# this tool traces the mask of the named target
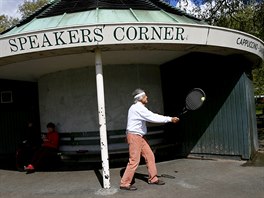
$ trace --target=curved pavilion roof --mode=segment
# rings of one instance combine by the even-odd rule
[[[192,16],[159,0],[51,0],[47,4],[15,26],[7,30],[0,35],[0,78],[35,81],[43,75],[62,70],[90,66],[94,66],[94,50],[99,47],[102,52],[102,58],[105,65],[110,64],[161,64],[192,52],[202,52],[223,55],[237,55],[242,56],[251,62],[251,66],[257,66],[264,60],[264,42],[250,34],[230,29],[211,26]]]
[[[160,0],[70,0],[53,0],[38,10],[33,14],[19,23],[19,24],[4,32],[1,34],[9,35],[52,28],[69,27],[79,25],[108,24],[111,23],[142,23],[146,22],[159,23],[165,22],[166,23],[176,23],[199,24],[205,24],[204,22]]]

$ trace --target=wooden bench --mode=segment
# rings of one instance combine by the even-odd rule
[[[101,161],[100,135],[99,131],[90,131],[86,132],[59,132],[60,138],[60,145],[58,154],[61,160],[65,162],[97,162]],[[122,155],[128,157],[128,145],[126,141],[126,135],[125,130],[108,130],[107,132],[108,144],[108,148],[109,160],[117,160]],[[151,147],[155,153],[157,149],[162,148],[168,147],[170,145],[166,145],[165,136],[163,126],[157,126],[153,127],[149,127],[146,137]]]

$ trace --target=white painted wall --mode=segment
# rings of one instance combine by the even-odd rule
[[[38,82],[39,88],[39,97],[40,113],[41,127],[42,131],[46,131],[46,124],[49,122],[53,122],[57,125],[58,131],[64,132],[99,131],[98,122],[96,92],[95,67],[86,67],[77,69],[67,70],[46,75],[40,78]],[[159,65],[104,65],[103,68],[104,76],[106,108],[106,113],[107,129],[110,130],[126,129],[127,113],[128,109],[133,102],[132,93],[135,89],[139,87],[145,90],[149,98],[148,108],[154,112],[163,114],[163,105]]]

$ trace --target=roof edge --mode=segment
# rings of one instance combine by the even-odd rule
[[[47,4],[38,9],[33,13],[29,16],[21,20],[20,22],[4,31],[0,33],[0,35],[2,35],[12,30],[13,28],[18,27],[19,27],[28,23],[42,14],[49,11],[53,7],[57,4],[61,2],[61,0],[49,0]],[[203,21],[203,20],[198,18],[183,11],[177,8],[172,6],[168,3],[165,2],[161,0],[149,0],[150,2],[162,10],[168,13],[170,13],[178,15],[185,16],[188,18],[198,21]]]
[[[32,20],[41,13],[42,13],[56,2],[56,3],[60,1],[61,0],[49,0],[48,3],[47,3],[38,9],[30,15],[27,17],[21,20],[16,24],[11,27],[0,33],[0,35],[2,35],[8,32],[14,28],[17,27],[21,26]]]

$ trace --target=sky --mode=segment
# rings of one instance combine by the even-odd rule
[[[14,17],[18,17],[19,18],[21,17],[18,11],[18,6],[24,2],[24,0],[0,0],[0,15],[2,15],[2,14]],[[170,2],[172,6],[175,6],[178,1],[179,0],[171,0],[166,2]]]
[[[21,17],[18,11],[18,6],[24,2],[24,0],[0,0],[0,15],[4,14],[9,16],[16,17],[20,18]],[[178,4],[179,0],[165,0],[165,1],[170,3],[173,6],[175,6],[180,8],[185,7],[186,11],[189,13],[195,5],[199,5],[204,1],[202,0],[182,0],[182,4],[180,5]],[[263,1],[264,0],[259,0],[259,2]],[[186,5],[186,1],[188,2]],[[249,0],[244,0],[247,1]],[[29,0],[31,1],[33,0]]]
[[[18,11],[18,6],[24,2],[24,0],[0,0],[0,15],[6,15],[11,16],[15,18],[17,17],[19,18],[21,17]],[[163,0],[169,3],[173,6],[175,6],[181,9],[185,8],[185,10],[187,13],[191,13],[192,10],[196,3],[198,6],[204,0],[182,0],[181,3],[182,4],[179,4],[179,0]],[[34,0],[30,0],[28,1],[32,1]]]
[[[18,12],[18,6],[23,2],[25,1],[23,0],[0,0],[0,15],[4,14],[9,16],[16,17],[20,17],[20,14]]]

